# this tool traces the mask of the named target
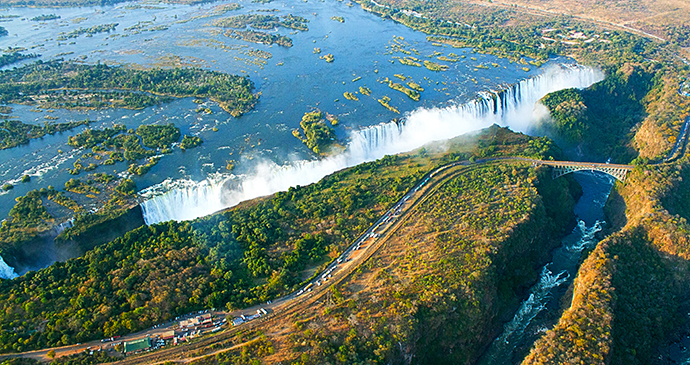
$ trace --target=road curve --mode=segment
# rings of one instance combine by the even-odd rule
[[[518,157],[499,157],[478,160],[474,162],[466,161],[457,161],[439,167],[423,176],[419,182],[405,194],[375,222],[349,245],[340,256],[327,265],[325,269],[294,292],[268,303],[234,311],[215,311],[211,313],[219,319],[227,318],[227,323],[231,323],[233,318],[243,315],[247,316],[255,313],[263,307],[269,314],[244,324],[227,329],[189,344],[170,348],[124,359],[118,363],[124,364],[145,362],[151,363],[173,358],[179,360],[182,354],[231,337],[238,331],[248,330],[272,320],[278,316],[282,317],[316,301],[324,295],[330,287],[342,281],[375,253],[382,245],[410,216],[410,212],[446,181],[457,175],[475,167],[494,162],[509,161],[527,162],[536,165],[549,165],[561,163],[579,163],[566,161],[549,161]],[[48,362],[47,351],[54,350],[57,356],[65,356],[81,352],[89,348],[112,347],[112,343],[104,343],[97,340],[82,344],[58,347],[0,356],[0,360],[9,358],[26,357]],[[171,320],[159,326],[121,337],[118,342],[131,341],[149,336],[153,338],[173,329],[177,322]],[[191,313],[184,317],[193,316],[197,313]],[[628,168],[633,166],[621,165]]]

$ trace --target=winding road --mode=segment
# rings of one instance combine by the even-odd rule
[[[190,356],[198,357],[198,349],[233,337],[239,331],[246,331],[276,319],[304,309],[322,297],[330,287],[337,284],[346,278],[363,263],[367,261],[410,216],[417,206],[448,180],[469,170],[491,163],[498,163],[506,161],[523,162],[534,165],[583,164],[588,166],[595,165],[591,163],[560,161],[548,161],[517,157],[501,157],[478,160],[473,163],[469,161],[452,162],[437,168],[423,176],[421,180],[403,196],[374,223],[358,237],[335,259],[322,271],[298,290],[271,302],[236,311],[210,311],[218,320],[227,319],[224,330],[197,339],[185,345],[166,348],[123,359],[120,364],[154,363],[172,360],[188,362]],[[0,360],[17,357],[26,357],[44,361],[48,361],[47,352],[54,349],[56,356],[65,356],[91,349],[103,348],[114,352],[113,343],[102,343],[98,340],[82,344],[1,356]],[[117,342],[130,341],[147,337],[155,338],[176,327],[177,319],[153,328],[118,338]],[[230,324],[234,318],[256,314],[259,309],[264,309],[268,314],[235,327]],[[225,351],[232,347],[224,347],[214,352]],[[185,318],[192,317],[198,313],[190,313]]]

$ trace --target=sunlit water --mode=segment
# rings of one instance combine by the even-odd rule
[[[1,24],[11,35],[0,38],[0,48],[21,47],[40,54],[43,61],[58,57],[92,63],[159,65],[171,60],[223,72],[249,75],[262,95],[254,111],[235,119],[212,102],[203,104],[214,112],[208,116],[194,112],[197,107],[189,98],[137,111],[116,109],[89,111],[34,111],[32,107],[15,105],[12,115],[27,123],[43,123],[47,114],[61,121],[92,119],[96,129],[122,123],[128,128],[154,123],[175,123],[184,134],[199,135],[205,142],[199,147],[185,152],[176,149],[143,177],[134,177],[141,194],[146,223],[197,218],[248,199],[311,183],[337,170],[394,153],[408,151],[431,141],[445,139],[497,123],[528,132],[530,123],[545,113],[534,104],[548,92],[570,87],[586,87],[604,77],[600,71],[577,66],[567,59],[556,59],[541,68],[525,72],[520,65],[491,56],[472,53],[467,49],[433,46],[424,35],[339,1],[297,2],[279,0],[263,5],[240,0],[243,9],[209,17],[214,8],[228,2],[215,2],[198,6],[160,5],[132,10],[133,3],[122,3],[115,6],[59,9],[9,9],[0,11],[1,15],[21,15]],[[69,148],[67,138],[86,129],[82,128],[32,141],[27,145],[0,151],[0,184],[14,183],[15,189],[0,193],[0,216],[6,216],[17,197],[35,189],[51,185],[60,188],[71,177],[66,170],[86,152]],[[275,30],[294,39],[292,48],[251,44],[219,35],[209,23],[221,17],[254,12],[261,9],[277,9],[272,15],[298,15],[309,19],[309,31]],[[318,161],[290,132],[298,127],[303,113],[317,108],[336,115],[341,122],[335,131],[348,148],[342,154]],[[405,57],[403,53],[386,54],[396,42],[419,59],[430,59],[449,66],[449,71],[439,72],[400,64],[394,57]],[[401,82],[394,74],[402,74],[425,88],[419,103],[379,82],[386,78]],[[119,23],[115,31],[57,42],[58,33],[113,22]],[[167,26],[168,30],[135,32],[124,29],[148,20],[151,26]],[[343,92],[356,92],[361,85],[373,90],[370,97],[359,95],[360,101],[345,100]],[[253,64],[249,51],[267,51],[273,55],[261,66]],[[436,52],[465,56],[456,63],[443,62],[428,57]],[[121,174],[128,169],[125,163],[99,167],[96,171]],[[387,95],[403,115],[388,111],[375,100]],[[61,19],[37,23],[27,20],[37,15],[55,13]],[[317,47],[335,56],[334,63],[325,63],[313,50]],[[501,90],[497,103],[493,103],[491,90]],[[19,183],[23,174],[33,177],[29,183]],[[225,166],[232,160],[237,167],[230,173]],[[345,24],[330,19],[334,15],[345,17]],[[389,122],[402,116],[402,123]]]

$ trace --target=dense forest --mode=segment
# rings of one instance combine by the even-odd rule
[[[545,133],[557,136],[566,144],[579,145],[586,155],[595,160],[604,160],[610,157],[614,163],[628,163],[637,157],[638,152],[633,149],[630,143],[632,139],[633,128],[646,118],[646,96],[663,86],[659,77],[663,72],[658,64],[640,65],[626,64],[625,66],[614,70],[602,81],[582,90],[566,89],[549,94],[540,101],[550,110],[553,123],[546,122],[542,127]]]
[[[86,65],[60,61],[38,62],[26,66],[0,72],[0,101],[4,103],[37,104],[47,107],[81,108],[123,107],[137,109],[168,101],[170,97],[185,97],[208,98],[219,103],[221,107],[236,117],[250,110],[256,102],[256,98],[253,94],[254,84],[246,77],[225,74],[220,72],[189,68],[159,69],[144,71],[108,66],[104,64]]]

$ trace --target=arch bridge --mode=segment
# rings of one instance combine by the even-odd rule
[[[624,165],[600,163],[564,161],[533,160],[535,164],[540,165],[552,166],[552,177],[554,179],[572,172],[585,170],[592,171],[599,171],[612,176],[621,182],[625,182],[628,172],[632,170],[635,167],[631,165]]]

